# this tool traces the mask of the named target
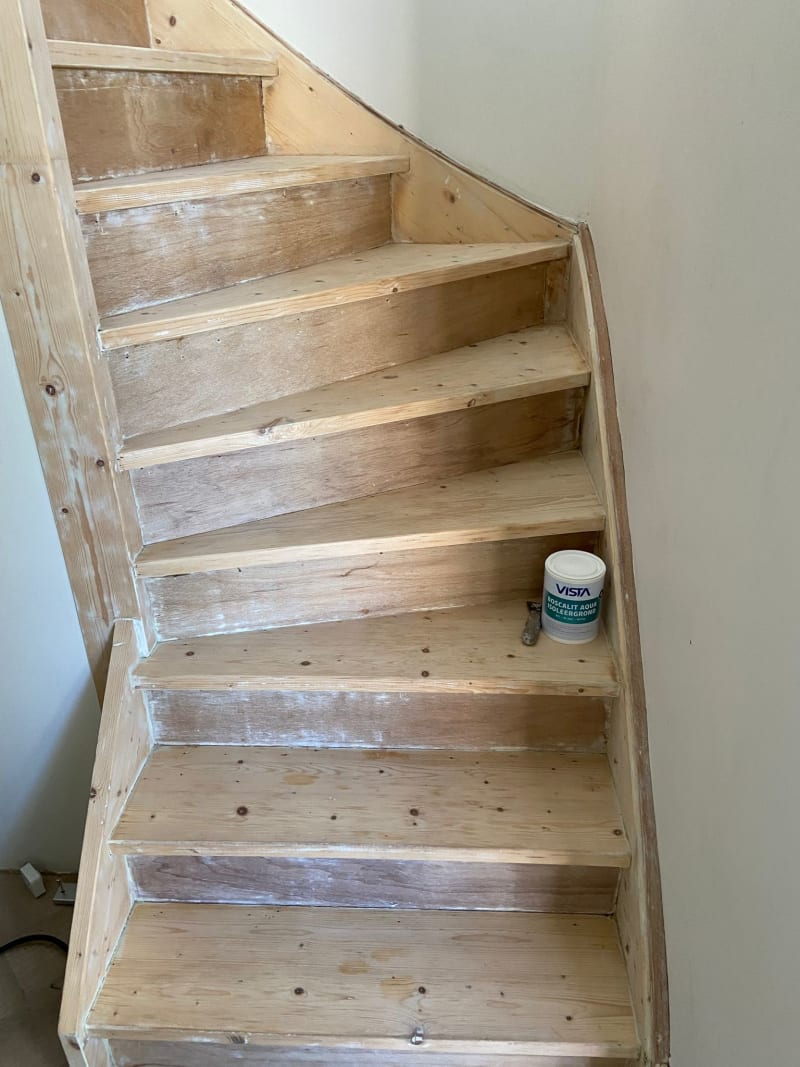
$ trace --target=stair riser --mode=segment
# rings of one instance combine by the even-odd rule
[[[54,40],[71,40],[148,47],[150,43],[145,0],[117,0],[112,4],[97,3],[97,0],[71,0],[67,3],[62,0],[43,0],[42,9],[47,37]]]
[[[73,180],[83,181],[266,154],[261,79],[254,77],[63,69],[54,72]],[[236,122],[230,122],[230,114],[236,114]]]
[[[391,195],[388,175],[298,188],[261,192],[219,199],[207,199],[84,216],[82,222],[100,315],[107,315],[196,294],[373,248],[391,240]]]
[[[476,751],[509,748],[601,752],[605,747],[606,706],[602,700],[588,697],[461,694],[340,692],[155,690],[146,692],[156,742],[162,744],[213,744],[247,746],[363,747],[396,749],[421,748]],[[527,654],[522,646],[512,654]]]
[[[145,580],[157,628],[162,639],[188,637],[201,633],[219,633],[358,618],[368,615],[385,615],[506,600],[536,598],[541,591],[544,561],[551,552],[567,548],[595,551],[598,535],[590,533],[459,545],[342,557],[326,560],[232,569]]]
[[[235,409],[491,338],[513,330],[541,324],[545,319],[548,265],[541,264],[327,309],[113,351],[108,355],[123,435],[127,437]]]
[[[128,863],[136,898],[154,902],[176,901],[254,905],[437,909],[498,910],[584,914],[607,914],[612,913],[619,871],[612,868],[520,865],[307,859],[276,859],[253,857],[129,856]]]
[[[291,441],[244,452],[193,459],[133,472],[132,476],[145,543],[185,536],[449,477],[542,455],[573,450],[577,445],[585,390],[576,389],[328,436]]]
[[[637,1067],[633,1061],[575,1057],[537,1057],[510,1055],[470,1055],[426,1053],[421,1057],[417,1049],[401,1052],[299,1048],[287,1049],[189,1043],[123,1041],[113,1040],[110,1045],[116,1067],[254,1067],[407,1067],[419,1067],[421,1062],[426,1067]]]

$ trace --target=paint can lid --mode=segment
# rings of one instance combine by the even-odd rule
[[[603,578],[606,572],[606,566],[602,559],[591,553],[578,550],[563,550],[551,554],[545,561],[545,570],[555,578],[575,582],[596,581]]]

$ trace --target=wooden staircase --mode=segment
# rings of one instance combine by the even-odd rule
[[[615,416],[587,235],[490,187],[370,114],[227,0],[44,3],[5,0],[15,21],[3,57],[42,115],[39,178],[63,193],[41,216],[62,233],[62,261],[77,279],[68,296],[92,387],[52,386],[86,401],[72,421],[91,417],[111,453],[92,461],[83,533],[72,531],[73,501],[60,507],[66,556],[117,528],[118,565],[75,563],[73,581],[90,652],[99,646],[107,575],[114,633],[61,1023],[69,1063],[91,1067],[348,1064],[596,1067],[666,1062],[665,984],[635,612]],[[566,546],[602,552],[610,570],[605,632],[590,645],[520,644],[527,599],[540,594],[545,556]],[[34,280],[53,319],[59,277],[36,250]],[[39,435],[65,456],[64,431],[40,418]],[[16,341],[26,321],[4,286],[4,302]],[[54,503],[67,499],[55,473],[48,476]],[[89,511],[117,516],[103,534]]]

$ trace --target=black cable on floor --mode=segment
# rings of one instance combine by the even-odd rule
[[[53,935],[47,934],[29,934],[16,938],[0,947],[0,955],[11,949],[30,943],[43,942],[52,944],[68,953],[68,944],[63,940]]]

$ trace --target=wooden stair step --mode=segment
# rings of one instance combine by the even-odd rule
[[[232,527],[151,544],[142,550],[135,565],[140,576],[157,577],[384,552],[401,551],[603,530],[604,512],[584,460],[579,452],[558,453],[448,479],[264,519]]]
[[[606,918],[513,913],[250,907],[233,905],[139,903],[134,907],[124,935],[88,1021],[89,1032],[98,1037],[199,1041],[246,1042],[248,1046],[314,1046],[335,1050],[351,1047],[387,1053],[409,1051],[412,1033],[420,1026],[422,1060],[437,1053],[635,1059],[638,1048],[626,975],[614,920]]]
[[[523,600],[486,605],[196,638],[191,640],[163,642],[137,666],[136,677],[140,688],[161,690],[257,690],[482,693],[529,694],[611,697],[618,695],[616,670],[604,633],[588,644],[571,645],[554,642],[542,635],[534,649],[521,645],[520,635],[528,613]]]
[[[202,746],[156,748],[135,786],[111,839],[116,850],[127,854],[360,858],[463,862],[626,867],[630,860],[606,755],[526,751],[449,752],[442,750],[318,749]]]
[[[588,367],[564,326],[538,326],[435,355],[285,397],[132,438],[126,441],[119,458],[121,469],[131,469],[266,446],[278,442],[338,433],[586,386],[590,377]]]
[[[85,69],[180,73],[216,74],[234,76],[253,76],[263,78],[274,78],[278,73],[278,62],[272,58],[182,51],[89,42],[61,40],[49,40],[51,66],[60,69]]]
[[[469,245],[436,245],[397,243],[273,276],[109,317],[101,321],[101,339],[106,350],[177,337],[375,298],[568,257],[571,244],[562,238],[525,243],[504,243]]]

